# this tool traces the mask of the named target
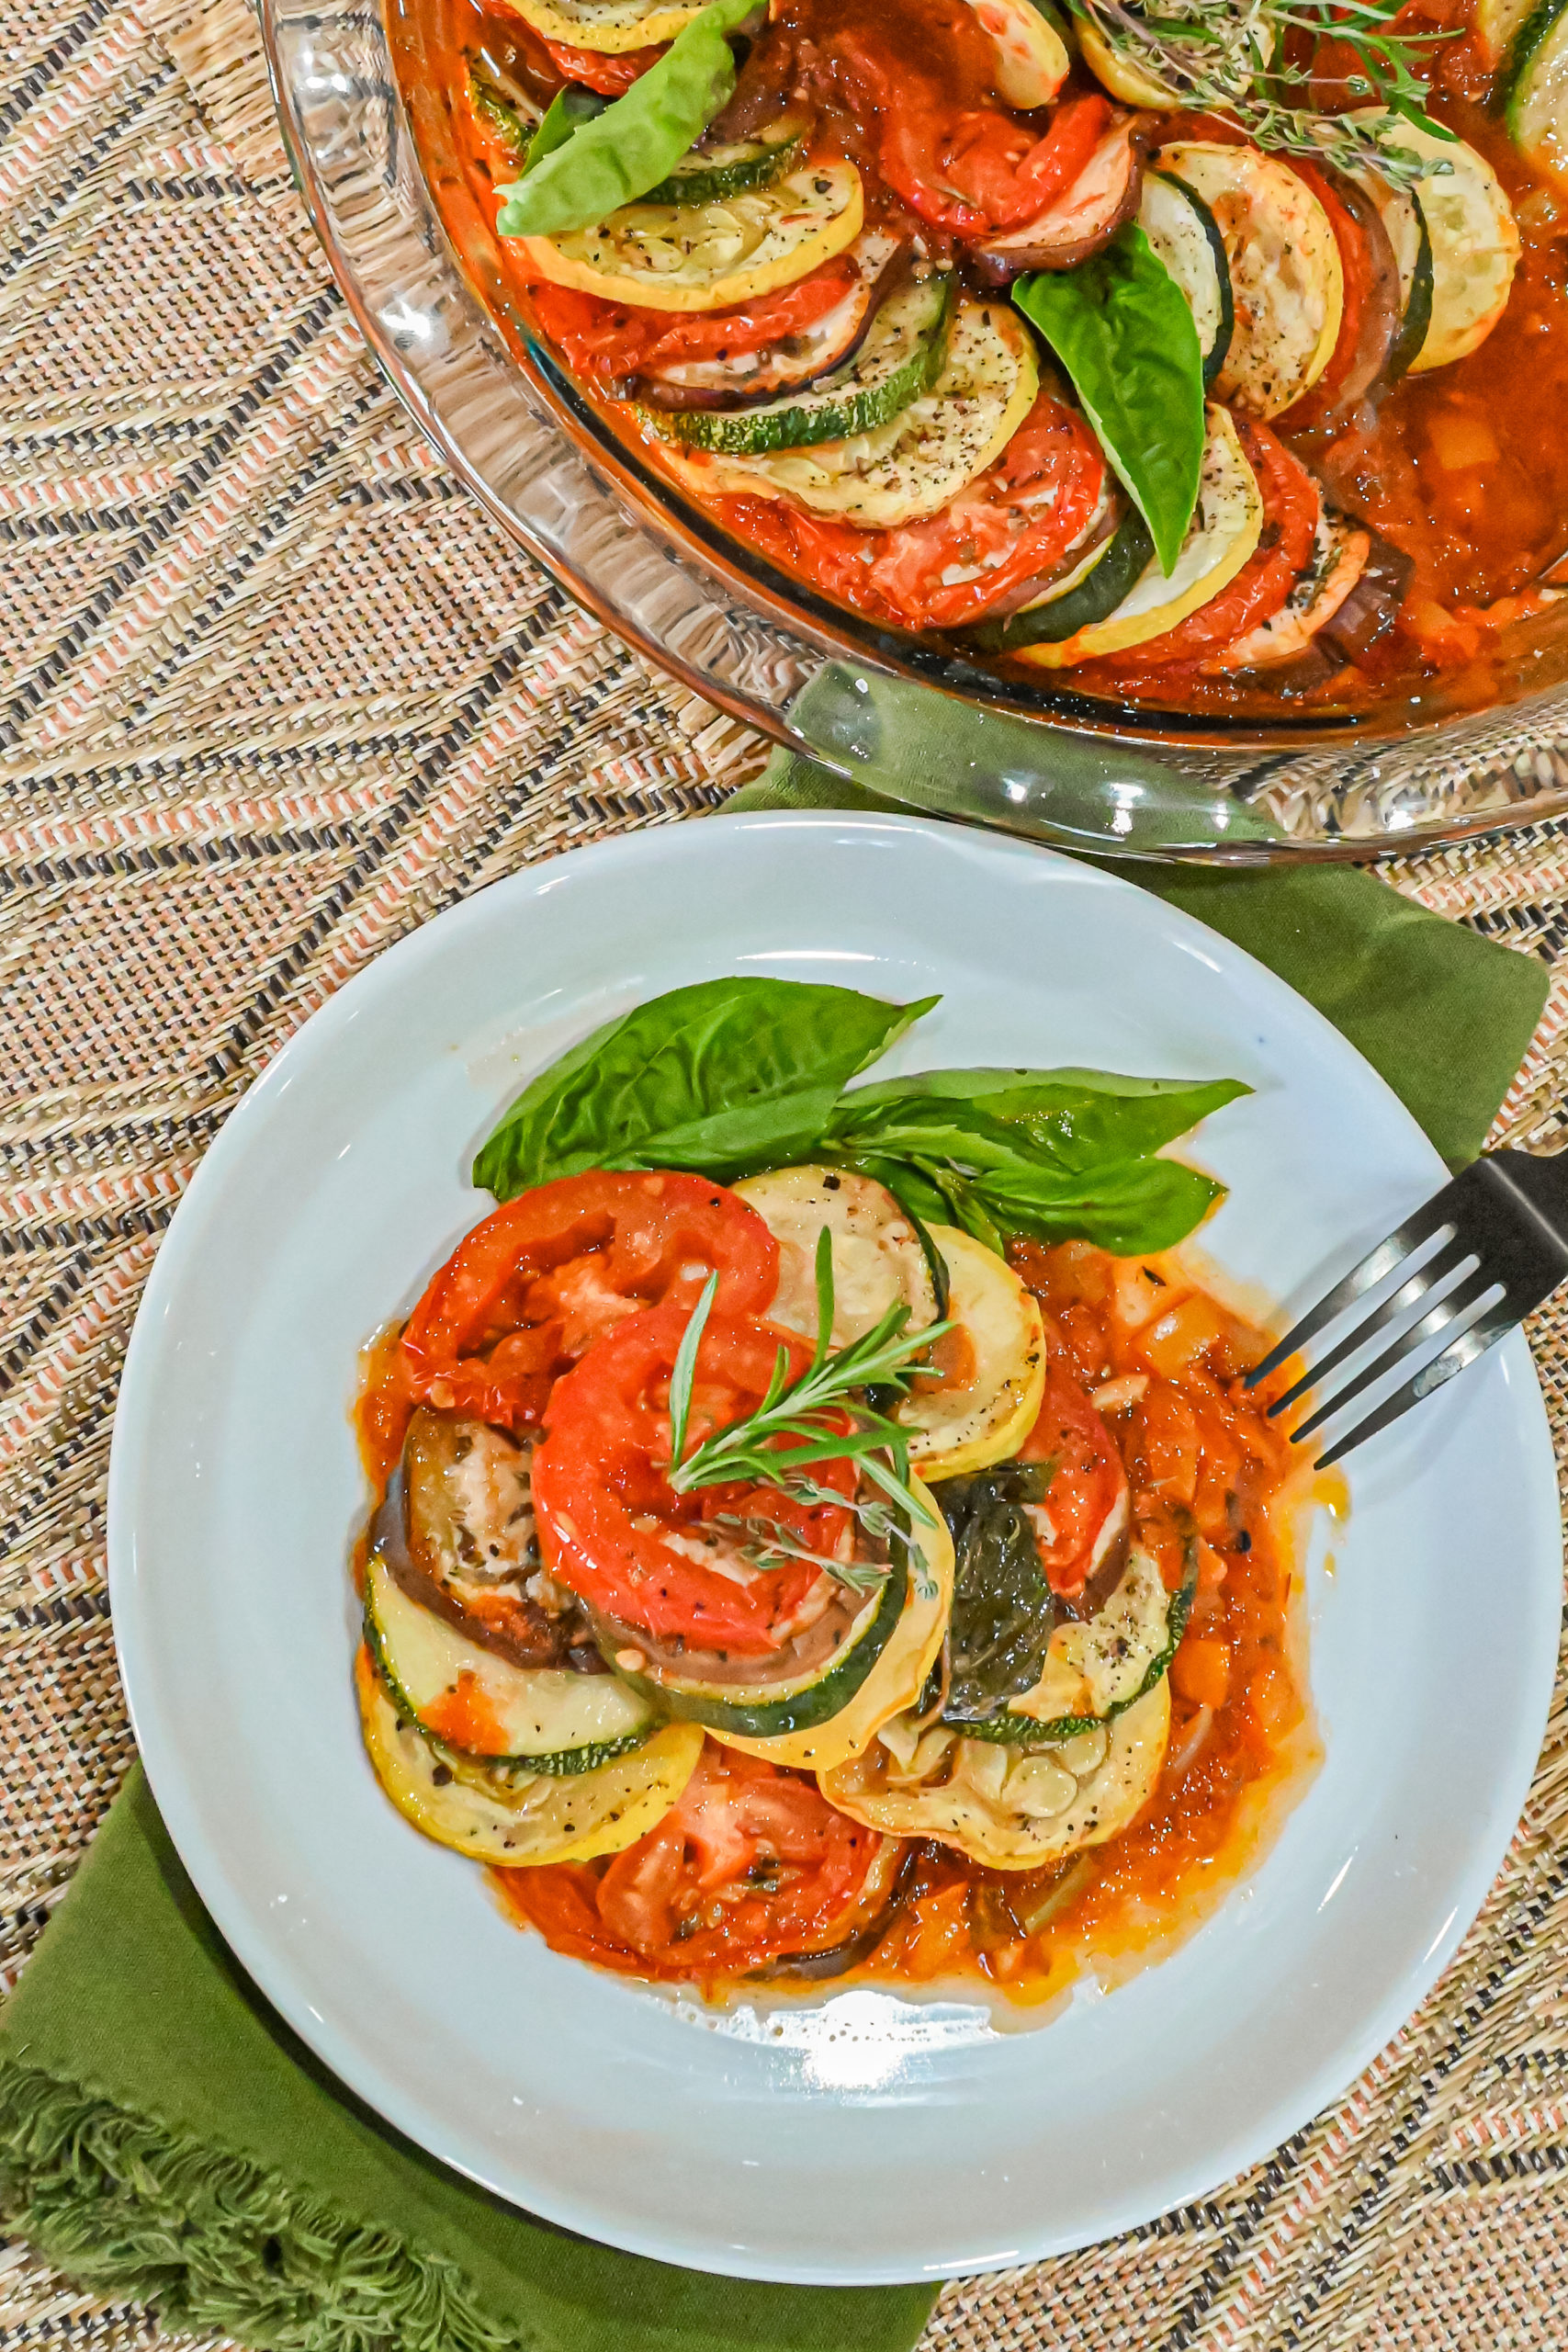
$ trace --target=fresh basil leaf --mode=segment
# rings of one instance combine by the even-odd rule
[[[524,160],[525,177],[574,137],[581,127],[604,111],[608,103],[604,97],[570,83],[558,91],[527,145]]]
[[[755,10],[759,0],[712,0],[676,37],[671,46],[628,89],[514,183],[499,190],[504,200],[496,220],[499,233],[506,237],[546,236],[595,225],[663,180],[727,102],[734,87],[736,69],[728,39]]]
[[[989,1723],[1003,1713],[1007,1702],[1033,1690],[1043,1674],[1055,1618],[1055,1600],[1044,1574],[1027,1506],[1048,1501],[1053,1464],[1043,1462],[942,1482],[935,1490],[955,1547],[955,1574],[949,1637],[950,1682],[942,1719],[948,1724]]]
[[[1013,300],[1052,346],[1070,378],[1111,464],[1148,525],[1164,573],[1171,574],[1193,515],[1199,492],[1206,435],[1201,351],[1186,299],[1136,223],[1126,224],[1104,249],[1074,269],[1022,277],[1013,287]]]
[[[1022,1166],[978,1180],[973,1187],[980,1206],[1004,1232],[1048,1243],[1081,1238],[1120,1257],[1154,1252],[1174,1247],[1196,1227],[1226,1189],[1214,1180],[1179,1161],[1149,1158],[1104,1165],[1086,1173],[1077,1182]]]
[[[1021,1155],[1032,1161],[1074,1168],[1152,1154],[1249,1089],[1239,1081],[1142,1080],[1068,1069],[1050,1071],[961,1070],[928,1072],[857,1090],[841,1100],[829,1124],[831,1136],[885,1155],[940,1154],[976,1172]]]
[[[757,978],[732,978],[671,990],[611,1022],[538,1076],[512,1107],[475,1159],[473,1181],[502,1200],[543,1181],[592,1169],[686,1168],[724,1182],[806,1157],[818,1141],[843,1085],[883,1054],[937,999],[900,1006],[842,989]]]

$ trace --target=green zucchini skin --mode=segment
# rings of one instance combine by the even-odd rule
[[[1389,354],[1382,379],[1387,385],[1397,381],[1410,371],[1425,345],[1431,322],[1434,288],[1434,266],[1432,244],[1427,220],[1417,194],[1412,188],[1408,197],[1415,207],[1420,229],[1420,244],[1410,293],[1401,325]]]
[[[792,393],[755,407],[728,410],[638,410],[639,418],[658,437],[730,455],[758,455],[851,438],[890,421],[920,398],[942,372],[955,304],[955,277],[945,271],[908,284],[887,297],[877,311],[858,354],[808,391]]]
[[[768,186],[789,171],[799,161],[805,145],[806,124],[787,118],[756,139],[736,142],[727,157],[706,157],[694,150],[665,178],[637,200],[639,204],[694,207],[720,202]]]
[[[1153,539],[1138,510],[1131,506],[1091,571],[1067,593],[995,622],[981,622],[964,634],[965,641],[987,652],[1005,653],[1036,642],[1059,642],[1076,634],[1077,630],[1104,620],[1115,610],[1142,574],[1153,553]]]
[[[1137,1690],[1111,1705],[1103,1716],[1061,1716],[1041,1724],[1022,1715],[1003,1713],[981,1723],[953,1723],[949,1726],[965,1737],[1031,1748],[1060,1742],[1101,1726],[1148,1694],[1168,1673],[1187,1625],[1195,1597],[1197,1578],[1197,1544],[1190,1539],[1186,1547],[1183,1584],[1171,1595],[1168,1612],[1166,1646],[1152,1662]]]
[[[530,125],[514,106],[471,71],[468,79],[470,102],[480,121],[521,160],[525,157],[536,124]]]
[[[1152,175],[1180,192],[1204,237],[1216,271],[1220,303],[1220,317],[1214,339],[1202,359],[1202,380],[1206,390],[1222,370],[1235,330],[1234,297],[1229,265],[1221,233],[1211,208],[1178,174],[1151,165]]]
[[[869,1626],[847,1655],[840,1652],[815,1682],[780,1701],[725,1699],[715,1686],[677,1688],[616,1667],[619,1679],[676,1716],[743,1737],[766,1738],[817,1728],[842,1711],[865,1681],[902,1615],[908,1584],[908,1544],[904,1537],[893,1542],[891,1563],[879,1606]]]
[[[1549,72],[1552,62],[1546,53],[1558,35],[1567,29],[1568,0],[1542,0],[1520,28],[1508,57],[1503,110],[1506,125],[1517,146],[1528,155],[1525,111],[1540,79]],[[1563,89],[1559,92],[1554,110],[1557,135],[1568,147],[1568,80],[1566,76]]]

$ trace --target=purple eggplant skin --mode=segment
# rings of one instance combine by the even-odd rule
[[[692,410],[733,411],[755,407],[808,390],[851,362],[860,349],[881,306],[908,271],[913,249],[906,244],[892,254],[872,282],[863,313],[852,338],[827,364],[816,366],[797,378],[773,383],[758,392],[729,392],[674,385],[652,376],[635,379],[621,396],[638,400],[646,405],[671,411]],[[787,356],[799,337],[787,337],[776,348]]]
[[[1333,616],[1316,634],[1315,641],[1348,663],[1358,660],[1392,629],[1407,593],[1414,568],[1413,559],[1363,521],[1355,526],[1367,532],[1372,545],[1359,580]]]
[[[907,1896],[913,1874],[919,1849],[913,1842],[907,1849],[886,1901],[871,1923],[842,1942],[821,1951],[781,1956],[750,1975],[749,1981],[760,1983],[786,1978],[797,1981],[824,1981],[843,1974],[871,1954],[882,1939]]]

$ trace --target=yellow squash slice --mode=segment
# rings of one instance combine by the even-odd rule
[[[700,1725],[669,1723],[634,1752],[589,1772],[565,1777],[505,1775],[440,1756],[412,1723],[401,1721],[385,1685],[363,1645],[355,1660],[355,1682],[367,1748],[381,1786],[400,1812],[424,1835],[480,1862],[505,1867],[584,1860],[622,1850],[652,1828],[681,1795],[700,1754],[704,1736]]]
[[[1215,405],[1208,409],[1208,434],[1196,514],[1171,575],[1165,575],[1154,556],[1120,605],[1104,620],[1087,627],[1058,643],[1042,643],[1020,649],[1017,659],[1051,668],[1066,667],[1136,646],[1164,634],[1221,593],[1257,548],[1264,518],[1262,496],[1228,412]]]
[[[507,0],[507,5],[546,40],[607,54],[623,53],[671,41],[700,12],[700,5],[650,6],[647,0]]]
[[[925,1731],[894,1721],[857,1759],[818,1775],[824,1795],[848,1816],[887,1834],[941,1839],[988,1868],[1032,1870],[1107,1840],[1127,1826],[1154,1792],[1168,1739],[1170,1702],[1165,1679],[1113,1722],[1059,1743],[1028,1751],[965,1737],[942,1725]]]
[[[898,1418],[916,1432],[910,1442],[910,1462],[928,1481],[969,1475],[1014,1455],[1038,1418],[1046,1377],[1045,1338],[1038,1304],[1002,1258],[960,1229],[938,1225],[929,1230],[950,1272],[949,1317],[964,1328],[975,1354],[975,1374],[962,1387],[928,1392],[918,1379]]]
[[[700,312],[734,307],[796,281],[852,243],[862,230],[863,212],[863,185],[852,164],[835,162],[804,166],[767,186],[702,206],[626,205],[594,227],[518,240],[531,266],[548,280],[613,301],[661,311]]]
[[[940,1651],[947,1628],[953,1599],[955,1557],[951,1538],[933,1500],[917,1477],[912,1483],[933,1513],[934,1524],[916,1523],[917,1553],[911,1556],[905,1604],[896,1627],[864,1682],[838,1714],[814,1729],[761,1738],[745,1737],[714,1727],[709,1735],[721,1743],[784,1766],[824,1771],[852,1759],[870,1745],[881,1724],[914,1705]]]
[[[1413,192],[1424,215],[1431,244],[1432,281],[1430,322],[1419,353],[1411,364],[1410,372],[1424,372],[1466,356],[1483,342],[1506,308],[1520,252],[1520,239],[1510,203],[1490,164],[1474,149],[1459,140],[1440,140],[1402,119],[1391,132],[1399,144],[1431,161],[1435,167],[1416,182]]]
[[[1317,381],[1332,356],[1343,318],[1343,265],[1327,213],[1312,188],[1283,162],[1249,147],[1183,141],[1160,150],[1153,159],[1156,167],[1171,171],[1208,205],[1218,227],[1230,267],[1235,311],[1232,341],[1214,389],[1217,399],[1264,421],[1288,409]]]
[[[1156,78],[1114,55],[1096,28],[1087,21],[1080,21],[1077,28],[1079,49],[1084,62],[1113,96],[1129,106],[1142,109],[1168,110],[1181,107],[1182,98]]]
[[[852,438],[742,459],[704,451],[662,453],[671,474],[696,496],[750,495],[781,500],[868,528],[890,528],[934,515],[998,457],[1032,407],[1039,381],[1034,344],[1021,318],[1000,299],[961,304],[951,333],[945,367],[931,391],[885,424]]]

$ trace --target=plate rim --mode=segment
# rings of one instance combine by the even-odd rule
[[[331,2027],[307,2000],[302,1971],[262,1932],[216,1843],[208,1841],[177,1758],[178,1742],[140,1705],[138,1655],[152,1640],[140,1609],[129,1505],[133,1456],[147,1441],[157,1328],[179,1287],[182,1262],[254,1128],[305,1057],[326,1049],[372,989],[395,988],[416,971],[438,930],[445,943],[500,897],[531,904],[570,865],[576,876],[695,848],[696,837],[685,823],[617,835],[562,851],[497,878],[389,943],[300,1021],[243,1095],[201,1159],[165,1231],[139,1305],[118,1389],[107,1496],[108,1589],[116,1657],[138,1750],[165,1827],[205,1908],[257,1989],[343,2086],[424,2153],[527,2217],[570,2230],[621,2251],[714,2274],[773,2284],[876,2287],[932,2281],[1042,2260],[1136,2229],[1209,2193],[1265,2157],[1344,2094],[1423,2005],[1470,1929],[1505,1863],[1533,1779],[1555,1682],[1560,1578],[1551,1590],[1551,1639],[1540,1644],[1533,1699],[1520,1721],[1540,1724],[1534,1744],[1497,1782],[1486,1828],[1465,1871],[1445,1888],[1453,1906],[1442,1932],[1333,2057],[1323,2061],[1284,2109],[1278,2100],[1250,2131],[1238,2128],[1203,2167],[1205,2181],[1148,2212],[1142,2202],[1109,2203],[1095,2234],[1040,2233],[1027,2244],[958,2261],[834,2264],[760,2260],[715,2239],[700,2253],[635,2223],[606,2231],[605,2215],[571,2195],[530,2194],[526,2205],[504,2182],[450,2145],[444,2127],[400,2088],[394,2071],[344,2058]],[[1098,890],[1156,895],[1086,860],[1017,837],[894,812],[815,809],[735,811],[726,832],[867,832],[934,837],[1006,864],[1038,864]],[[1218,941],[1224,954],[1362,1064],[1439,1176],[1446,1166],[1411,1113],[1352,1041],[1276,972],[1183,909],[1159,899],[1160,916],[1188,945]],[[1556,1460],[1538,1372],[1522,1331],[1502,1342],[1541,1468],[1540,1493],[1558,1510]]]

